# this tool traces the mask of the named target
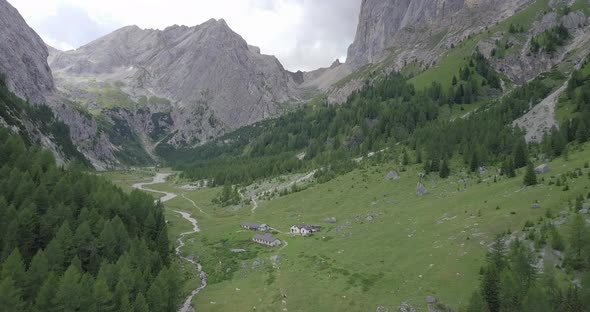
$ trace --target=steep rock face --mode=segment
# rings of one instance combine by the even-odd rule
[[[445,48],[484,28],[511,15],[530,0],[363,0],[356,37],[349,49],[347,62],[355,68],[359,68],[367,64],[379,62],[396,50],[400,53],[398,57],[398,63],[413,60],[425,61],[429,63],[436,59],[440,54],[441,48]]]
[[[48,52],[42,40],[26,23],[17,10],[4,0],[0,0],[0,74],[5,74],[6,84],[11,91],[20,97],[34,104],[38,104],[45,103],[45,96],[50,93],[54,88],[52,73],[47,63]]]
[[[100,170],[105,170],[119,167],[121,164],[115,154],[117,147],[113,145],[94,119],[89,115],[66,104],[67,100],[55,94],[46,98],[49,105],[57,117],[69,127],[71,140],[77,148],[90,162],[95,169]]]
[[[544,15],[540,20],[533,23],[530,31],[525,34],[524,39],[516,40],[513,43],[521,48],[517,52],[510,54],[500,59],[492,57],[492,52],[496,45],[494,38],[501,38],[502,34],[497,33],[490,39],[479,43],[478,47],[486,57],[490,59],[492,65],[497,71],[502,73],[518,84],[522,84],[532,79],[543,72],[550,71],[552,67],[563,62],[565,58],[572,57],[579,60],[584,58],[590,49],[588,45],[590,41],[590,18],[586,17],[581,11],[574,11],[559,18],[555,12]],[[563,47],[558,47],[554,53],[531,53],[531,39],[536,36],[545,31],[560,24],[565,25],[571,37]]]
[[[11,92],[33,105],[46,105],[50,107],[57,119],[67,125],[70,131],[70,138],[57,138],[55,134],[47,130],[59,122],[54,120],[40,121],[38,116],[32,116],[23,112],[9,110],[4,112],[12,117],[10,123],[6,120],[0,120],[0,126],[7,127],[52,151],[59,162],[63,163],[80,154],[72,155],[79,152],[97,168],[102,169],[119,165],[114,154],[114,148],[101,132],[92,117],[66,104],[67,100],[55,94],[54,82],[51,70],[47,62],[48,54],[48,49],[42,40],[26,23],[18,11],[5,0],[0,0],[0,73],[5,76],[6,85]],[[75,144],[74,152],[69,144]]]
[[[406,64],[415,63],[424,69],[435,64],[446,51],[472,35],[482,32],[488,27],[509,17],[532,2],[532,0],[363,0],[355,39],[349,48],[346,65],[350,72],[369,70],[378,70],[386,73],[402,69]],[[332,104],[340,104],[346,101],[347,97],[365,85],[365,78],[348,79],[345,83],[333,84],[328,88],[328,102]]]
[[[95,101],[87,93],[91,81],[107,82],[116,85],[136,102],[142,96],[163,98],[170,100],[172,108],[163,106],[163,110],[171,110],[172,124],[167,142],[177,146],[187,144],[197,144],[228,130],[250,124],[280,113],[280,103],[298,101],[295,78],[286,71],[275,57],[261,54],[260,49],[248,45],[244,39],[230,29],[224,20],[211,20],[195,27],[174,26],[161,30],[141,29],[135,26],[125,27],[76,50],[67,52],[51,51],[50,65],[54,72],[58,88],[69,96],[84,102]],[[155,113],[163,111],[149,104],[148,110]]]

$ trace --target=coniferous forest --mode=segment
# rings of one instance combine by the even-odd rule
[[[588,130],[587,83],[582,73],[576,72],[568,87],[567,97],[576,103],[579,115],[567,121],[565,125],[548,133],[541,144],[527,147],[521,130],[511,125],[512,121],[524,115],[531,105],[537,104],[567,79],[561,72],[549,72],[522,86],[516,87],[500,99],[491,99],[487,94],[495,94],[500,84],[498,74],[491,69],[486,59],[477,52],[468,59],[468,66],[458,69],[457,74],[451,78],[449,91],[444,91],[440,84],[434,83],[423,90],[417,90],[405,75],[394,73],[368,84],[363,89],[355,93],[341,106],[329,106],[322,103],[316,103],[277,118],[238,130],[206,145],[172,154],[164,146],[158,151],[185,176],[194,179],[210,179],[214,185],[235,184],[247,185],[258,179],[320,167],[325,167],[316,177],[321,181],[353,169],[356,164],[350,159],[400,144],[413,151],[427,173],[439,171],[441,163],[458,156],[474,171],[480,166],[504,163],[506,169],[526,167],[529,149],[553,157],[560,156],[569,142],[583,143],[590,137]],[[476,111],[454,118],[440,115],[448,109],[461,110],[463,104],[478,103],[482,106]],[[300,151],[304,157],[301,161],[292,156]]]
[[[171,247],[168,241],[166,224],[161,205],[154,204],[151,197],[138,191],[127,194],[104,179],[74,169],[70,170],[57,167],[51,153],[34,146],[27,146],[21,137],[12,135],[2,129],[0,133],[0,311],[173,311],[177,307],[180,293],[176,270],[171,262]]]

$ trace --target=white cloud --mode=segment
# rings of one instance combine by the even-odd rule
[[[166,0],[9,0],[21,13],[32,27],[43,37],[62,47],[66,46],[77,47],[122,26],[129,25],[137,25],[143,28],[156,28],[161,29],[174,24],[193,26],[212,18],[224,18],[232,29],[244,37],[249,44],[259,46],[263,53],[276,55],[288,69],[294,70],[301,69],[309,70],[328,65],[335,59],[346,55],[346,48],[352,41],[361,0]]]

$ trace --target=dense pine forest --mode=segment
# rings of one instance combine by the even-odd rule
[[[180,296],[178,277],[171,259],[171,247],[168,241],[166,224],[161,205],[154,204],[151,197],[138,191],[127,194],[104,179],[76,170],[57,167],[51,153],[25,143],[22,138],[2,129],[0,133],[0,311],[175,311]]]

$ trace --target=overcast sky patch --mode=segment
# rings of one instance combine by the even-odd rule
[[[327,67],[336,59],[344,60],[348,47],[353,41],[357,23],[361,0],[166,0],[8,0],[12,5],[16,7],[28,22],[48,44],[63,50],[79,47],[115,30],[125,25],[137,25],[143,28],[153,28],[162,29],[175,24],[191,26],[200,24],[211,18],[224,18],[232,29],[243,37],[249,44],[259,46],[264,54],[276,55],[288,70],[311,70],[321,67]]]

